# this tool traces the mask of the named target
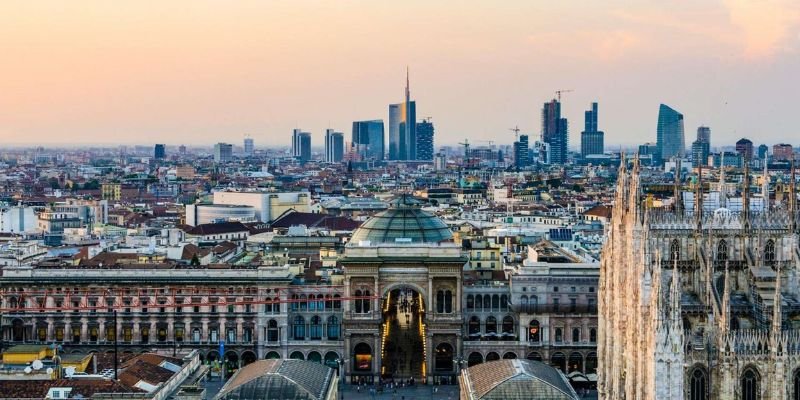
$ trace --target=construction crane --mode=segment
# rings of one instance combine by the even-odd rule
[[[469,153],[470,145],[468,139],[465,139],[464,142],[458,143],[460,145],[464,147],[464,155],[463,166],[464,168],[468,167],[469,159]]]
[[[515,128],[510,128],[509,130],[514,132],[515,134],[515,141],[518,141],[519,139],[519,132],[521,131],[519,127],[517,126],[513,127]]]
[[[561,102],[561,97],[562,93],[574,92],[573,91],[575,90],[569,89],[562,89],[560,90],[556,90],[555,92],[557,96],[558,102]]]

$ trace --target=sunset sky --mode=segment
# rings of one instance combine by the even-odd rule
[[[658,104],[664,102],[686,115],[686,144],[693,142],[697,125],[706,124],[712,127],[712,146],[729,145],[744,135],[757,142],[800,144],[797,118],[800,101],[800,1],[499,1],[196,1],[4,1],[0,8],[0,144],[164,143],[194,145],[226,141],[240,145],[245,133],[254,137],[257,146],[290,144],[291,129],[299,127],[314,133],[314,146],[322,146],[324,129],[330,127],[350,135],[352,120],[388,118],[388,104],[403,100],[406,64],[411,70],[411,95],[417,102],[417,117],[433,117],[438,147],[464,139],[511,143],[514,134],[507,129],[519,124],[525,133],[539,135],[542,103],[553,97],[556,89],[574,89],[563,96],[565,116],[570,120],[570,145],[578,146],[584,111],[592,100],[600,103],[600,128],[606,132],[606,147],[655,141]]]

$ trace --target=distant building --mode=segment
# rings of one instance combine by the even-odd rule
[[[181,155],[185,155],[187,151],[187,149],[185,145],[180,145],[179,148],[179,154]]]
[[[684,116],[679,112],[664,104],[661,104],[659,109],[657,129],[657,149],[655,162],[659,164],[673,157],[683,157],[685,150],[684,125]]]
[[[392,104],[389,107],[389,160],[416,160],[416,111],[415,102],[410,100],[410,93],[408,75],[405,93],[405,99],[404,103]]]
[[[761,144],[758,148],[757,152],[758,154],[758,158],[761,160],[765,160],[768,158],[769,154],[769,149],[767,145],[763,144]]]
[[[165,145],[163,144],[155,144],[154,149],[154,158],[157,159],[164,159],[165,157]]]
[[[244,140],[244,155],[249,157],[250,155],[251,157],[254,153],[254,141],[251,137],[246,137]]]
[[[339,132],[336,132],[332,129],[327,129],[325,135],[325,156],[324,161],[330,163],[337,163],[342,161],[344,153],[344,143],[343,134]]]
[[[773,147],[773,161],[790,161],[793,156],[793,148],[791,144],[780,143],[782,144],[775,144]]]
[[[697,138],[692,144],[692,165],[696,168],[701,165],[705,165],[708,163],[708,159],[710,152],[710,137],[711,131],[709,127],[701,126],[697,130]]]
[[[518,140],[514,142],[514,165],[517,169],[521,169],[526,167],[530,165],[529,156],[529,142],[528,135],[519,135]]]
[[[590,110],[585,111],[585,126],[584,130],[581,134],[581,156],[585,158],[590,155],[598,155],[603,154],[604,148],[604,132],[598,130],[598,103],[593,102]]]
[[[223,143],[217,143],[214,147],[214,161],[218,163],[226,163],[232,160],[233,147],[231,144]]]
[[[288,192],[284,193],[272,192],[243,192],[220,191],[214,192],[213,199],[213,205],[226,205],[251,206],[255,212],[256,219],[262,222],[270,222],[285,212],[292,209],[298,212],[311,212],[310,203],[310,196],[308,192]]]
[[[559,100],[554,99],[549,102],[545,103],[542,112],[542,141],[548,144],[550,149],[550,163],[557,165],[562,165],[567,162],[568,146],[568,123],[567,119],[561,117],[561,104]]]
[[[224,222],[256,222],[257,220],[254,207],[247,205],[209,204],[188,204],[185,209],[185,221],[186,225],[195,226],[205,224],[210,224]]]
[[[416,159],[428,161],[433,159],[434,151],[434,125],[428,120],[422,121],[424,122],[417,123],[416,130],[417,139],[416,144]]]
[[[352,140],[352,145],[360,160],[366,160],[383,161],[385,152],[385,139],[384,124],[383,120],[369,120],[365,121],[357,121],[353,122]]]
[[[736,142],[736,147],[735,145],[736,152],[746,159],[751,160],[753,156],[754,148],[751,140],[743,138]]]
[[[311,158],[311,134],[307,132],[304,132],[299,129],[293,129],[292,146],[292,155],[301,162],[305,161],[309,161]]]

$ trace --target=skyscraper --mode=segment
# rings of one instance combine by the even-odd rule
[[[164,159],[165,157],[165,145],[163,144],[155,144],[154,149],[154,158],[157,159]]]
[[[793,148],[791,144],[782,143],[773,145],[773,161],[790,161],[793,156]]]
[[[767,145],[763,144],[761,144],[758,148],[757,152],[758,154],[758,158],[763,161],[767,159],[769,155],[769,149]]]
[[[598,131],[598,103],[593,102],[590,110],[585,111],[585,126],[584,130],[581,134],[581,156],[585,158],[590,155],[599,155],[603,154],[604,148],[604,134],[602,131]]]
[[[352,140],[352,145],[356,153],[361,160],[368,160],[383,161],[385,151],[384,138],[384,124],[383,120],[369,120],[367,121],[357,121],[353,122]]]
[[[657,132],[657,155],[658,159],[654,161],[659,164],[673,157],[683,157],[685,150],[684,125],[684,118],[682,114],[670,107],[664,104],[660,104],[658,117]]]
[[[433,160],[434,152],[434,126],[429,120],[425,120],[422,122],[417,123],[416,132],[417,139],[416,144],[416,160]]]
[[[697,130],[697,138],[692,144],[691,148],[692,150],[692,165],[696,168],[702,165],[707,165],[710,152],[710,137],[711,131],[709,127],[705,126],[700,126]]]
[[[245,137],[244,142],[244,155],[247,156],[252,156],[254,153],[254,143],[253,139],[249,137]]]
[[[302,162],[307,161],[311,159],[311,134],[307,132],[303,132],[299,129],[293,129],[292,146],[292,155],[297,159]]]
[[[754,151],[753,142],[746,138],[742,138],[736,142],[735,148],[737,153],[741,155],[744,159],[748,160],[752,160],[753,153]]]
[[[224,163],[232,161],[232,151],[233,145],[225,143],[217,143],[214,147],[214,158],[215,162],[220,163]]]
[[[407,71],[407,80],[405,92],[405,103],[391,104],[389,107],[389,160],[416,160],[416,115],[415,102],[410,100],[410,93],[408,73]]]
[[[561,105],[559,100],[553,99],[552,101],[545,103],[542,112],[542,142],[547,143],[550,149],[550,163],[557,165],[561,165],[567,163],[568,139],[568,124],[567,119],[561,117]]]
[[[337,163],[342,161],[344,152],[344,143],[343,134],[340,132],[336,132],[332,129],[326,129],[325,138],[325,162],[332,163]]]
[[[524,168],[530,164],[529,159],[529,140],[528,135],[519,135],[518,140],[514,142],[513,148],[514,154],[514,166],[518,169]]]

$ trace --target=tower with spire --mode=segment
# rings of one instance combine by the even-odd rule
[[[403,103],[390,104],[389,109],[389,160],[417,160],[416,144],[417,142],[416,133],[416,102],[411,100],[410,89],[410,79],[409,70],[407,66],[406,73],[405,97]]]

